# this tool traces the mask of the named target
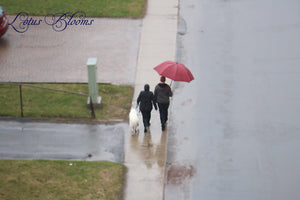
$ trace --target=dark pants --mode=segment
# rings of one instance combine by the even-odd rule
[[[169,103],[158,103],[159,110],[160,114],[160,117],[162,128],[166,127],[165,126],[166,121],[167,123],[168,117],[168,113]]]
[[[151,109],[150,111],[141,111],[143,118],[143,123],[145,128],[149,126],[150,126],[151,113]]]

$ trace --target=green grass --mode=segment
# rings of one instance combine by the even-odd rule
[[[123,190],[125,179],[126,168],[121,164],[109,162],[66,161],[32,160],[0,160],[0,199],[19,200],[45,200],[49,199],[62,200],[72,200],[76,199],[85,200],[95,199],[108,200],[117,200],[122,199]]]
[[[69,12],[73,13],[79,11],[86,12],[87,16],[94,17],[110,17],[141,18],[145,15],[147,0],[1,0],[1,4],[6,10],[7,14],[17,14],[21,12],[25,12],[30,15],[43,16],[50,14],[61,13],[61,12],[65,13]]]
[[[35,118],[67,118],[72,120],[86,118],[91,118],[91,113],[90,109],[87,105],[87,97],[83,96],[31,87],[26,86],[22,86],[23,111],[24,117]],[[96,118],[102,120],[121,119],[126,120],[131,106],[133,92],[133,88],[130,86],[122,86],[107,84],[98,84],[98,94],[102,97],[101,108],[95,109]],[[0,84],[0,116],[21,117],[19,85],[6,85]],[[33,84],[33,85],[63,90],[88,94],[88,84]]]

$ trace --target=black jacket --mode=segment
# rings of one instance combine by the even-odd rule
[[[157,109],[157,107],[154,101],[154,96],[152,92],[150,91],[149,90],[149,86],[147,83],[144,88],[145,90],[140,92],[140,93],[137,100],[137,104],[141,105],[139,106],[141,111],[151,111],[153,107],[152,105],[154,105],[155,109]]]
[[[155,87],[154,96],[155,102],[160,103],[169,103],[169,97],[172,97],[173,94],[172,93],[170,86],[166,84],[160,83]]]

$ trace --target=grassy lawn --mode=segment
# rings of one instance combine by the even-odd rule
[[[1,0],[1,4],[6,10],[8,14],[17,14],[21,12],[25,12],[30,15],[43,16],[50,14],[61,13],[61,12],[65,13],[69,12],[73,13],[79,11],[86,12],[87,16],[94,17],[114,17],[137,18],[141,18],[145,15],[147,0]]]
[[[22,86],[23,111],[24,117],[37,118],[67,118],[73,120],[92,117],[90,109],[87,105],[87,97],[83,96],[66,93],[55,91],[29,87],[27,86]],[[99,94],[102,98],[101,108],[95,109],[96,118],[102,120],[120,119],[127,120],[132,101],[133,89],[131,86],[122,86],[107,84],[98,84]],[[0,116],[20,117],[20,97],[19,86],[15,85],[0,85]],[[33,85],[76,92],[88,94],[88,84],[33,84]]]
[[[44,200],[48,199],[63,200],[72,200],[76,199],[85,200],[95,199],[108,200],[117,200],[122,199],[122,196],[125,179],[126,168],[121,164],[109,162],[97,162],[75,161],[60,161],[38,160],[0,160],[0,199],[19,200]]]

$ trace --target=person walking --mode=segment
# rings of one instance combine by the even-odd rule
[[[168,110],[170,102],[169,97],[172,97],[173,94],[169,85],[165,83],[166,79],[163,75],[160,79],[160,83],[155,87],[154,94],[154,101],[158,104],[160,116],[162,131],[164,131],[166,127],[166,123],[168,119]]]
[[[141,91],[137,99],[137,106],[138,104],[143,117],[144,130],[145,134],[147,132],[147,128],[150,126],[151,112],[154,105],[155,110],[157,110],[157,106],[154,101],[154,97],[153,92],[150,91],[150,86],[147,84],[145,84],[144,89],[144,91]]]

